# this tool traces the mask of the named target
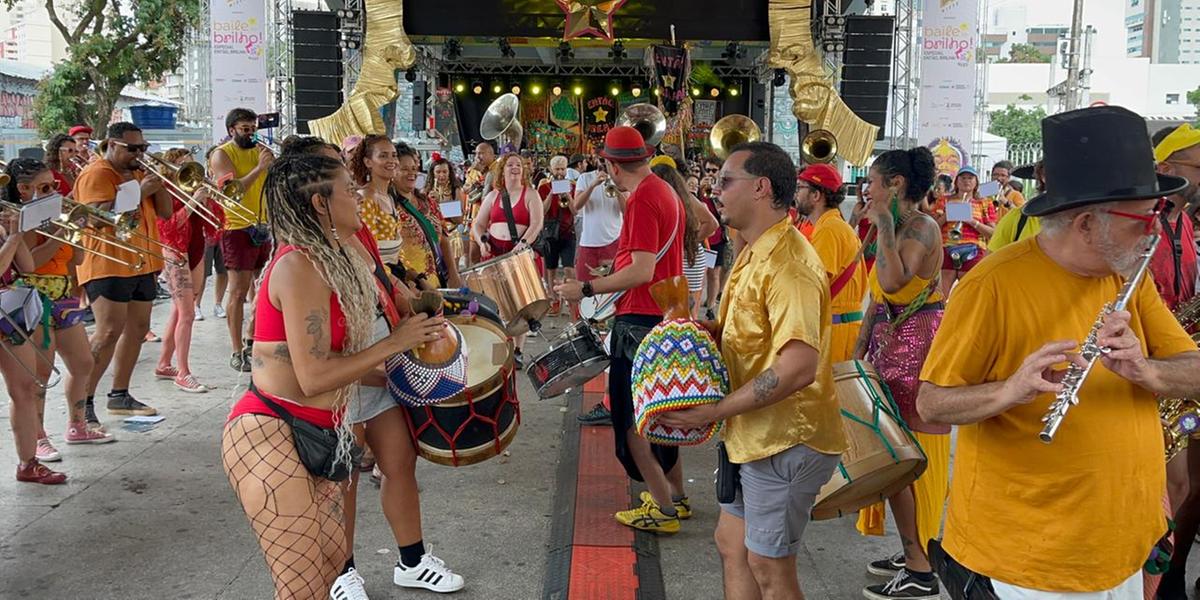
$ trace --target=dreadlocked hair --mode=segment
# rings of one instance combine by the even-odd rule
[[[1,190],[0,199],[13,203],[20,204],[22,202],[18,188],[18,183],[27,183],[49,168],[41,161],[36,159],[21,157],[8,162],[4,172],[9,178],[7,185]]]
[[[337,297],[346,321],[346,338],[343,345],[342,355],[352,355],[371,345],[378,294],[372,269],[359,253],[338,240],[349,238],[354,232],[333,230],[334,241],[330,241],[311,200],[313,193],[328,198],[332,197],[335,177],[345,168],[340,162],[322,155],[291,155],[278,158],[268,172],[264,187],[266,210],[277,249],[282,245],[292,245],[312,263],[326,284]],[[338,461],[349,460],[353,439],[349,421],[339,418],[337,425],[339,442],[335,457]],[[356,383],[338,390],[334,406],[343,407],[356,391]]]
[[[673,188],[680,200],[680,207],[685,211],[685,229],[683,239],[685,259],[690,264],[694,264],[698,255],[700,242],[699,229],[699,219],[694,215],[691,204],[687,199],[692,195],[687,188],[685,180],[677,169],[667,164],[660,164],[651,168],[652,172],[667,183]]]
[[[350,170],[352,178],[357,184],[362,185],[366,184],[370,177],[370,173],[369,169],[365,163],[366,159],[370,158],[373,148],[376,144],[383,143],[390,145],[393,143],[385,136],[381,135],[372,134],[367,136],[352,150],[348,166]]]

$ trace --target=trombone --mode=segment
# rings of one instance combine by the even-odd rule
[[[201,187],[205,187],[204,170],[203,166],[196,162],[189,162],[182,165],[175,165],[155,154],[145,154],[149,161],[144,158],[137,159],[135,164],[144,171],[158,175],[162,180],[164,185],[173,198],[192,210],[208,223],[215,228],[220,228],[220,222],[216,215],[202,202],[197,202],[192,198],[192,194]]]
[[[71,227],[63,227],[69,231],[73,228],[87,227],[95,229],[94,225],[79,225],[75,221],[85,221],[90,218],[99,221],[100,227],[113,227],[113,237],[97,233],[85,232],[98,241],[137,255],[147,255],[179,267],[186,265],[185,260],[169,257],[161,252],[156,252],[150,249],[151,245],[155,245],[164,250],[171,248],[158,240],[137,230],[139,223],[138,218],[132,213],[115,214],[95,207],[83,204],[64,198],[64,206],[69,209],[62,215],[62,221],[55,223],[61,226],[63,221],[69,223]],[[145,246],[134,246],[130,240],[141,242]],[[142,260],[135,264],[140,267]]]
[[[136,270],[141,268],[144,261],[140,258],[139,249],[85,230],[84,227],[71,220],[71,212],[61,214],[60,219],[54,219],[33,230],[40,235],[47,238],[98,256]],[[82,244],[84,235],[90,236],[95,240],[115,247],[138,256],[137,262],[130,262],[86,246]],[[0,210],[21,211],[22,206],[11,202],[3,201],[0,205]],[[46,230],[46,226],[55,226],[66,232],[65,236],[56,235]],[[64,204],[70,201],[64,198]]]

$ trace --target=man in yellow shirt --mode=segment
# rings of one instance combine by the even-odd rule
[[[263,181],[275,157],[268,148],[255,142],[258,125],[257,116],[252,110],[237,107],[228,113],[226,120],[227,129],[231,139],[217,148],[211,159],[214,175],[220,181],[231,177],[240,183],[245,191],[240,202],[251,213],[258,216],[253,222],[237,212],[226,211],[224,227],[220,237],[221,250],[229,278],[225,309],[232,350],[231,367],[244,373],[251,370],[249,344],[243,341],[243,303],[254,283],[255,275],[267,262],[272,247],[267,230],[263,224],[265,213],[263,206]]]
[[[1064,386],[1062,365],[1086,366],[1077,351],[1106,303],[1112,302],[1140,261],[1158,221],[1159,199],[1187,185],[1183,178],[1154,174],[1152,154],[1143,119],[1125,108],[1104,106],[1061,113],[1042,120],[1047,192],[1032,199],[1023,210],[1042,219],[1039,236],[1015,243],[994,254],[960,282],[923,369],[918,411],[927,421],[960,426],[943,542],[945,552],[964,568],[981,575],[1001,599],[1043,600],[1065,598],[1084,600],[1143,598],[1142,567],[1168,526],[1162,505],[1165,481],[1163,436],[1155,396],[1186,397],[1200,394],[1200,352],[1167,309],[1149,277],[1141,280],[1125,310],[1109,313],[1096,333],[1096,345],[1106,349],[1081,385],[1078,398],[1050,443],[1040,441],[1043,414]],[[1017,302],[1013,298],[1036,298],[1036,308]],[[942,561],[938,571],[946,579],[951,561]],[[959,567],[953,579],[962,582],[966,576]]]
[[[988,252],[994,252],[1016,241],[1034,237],[1040,230],[1040,223],[1038,217],[1032,217],[1019,210],[1010,210],[998,221],[988,244]],[[1019,177],[1023,179],[1035,179],[1039,193],[1044,192],[1044,174],[1041,160],[1035,164],[1023,166],[1011,171],[1013,177]]]
[[[157,257],[162,249],[149,240],[158,240],[157,216],[173,214],[173,202],[158,176],[140,171],[136,161],[143,158],[149,146],[141,130],[132,123],[118,122],[108,126],[104,155],[86,166],[77,178],[73,192],[76,201],[105,210],[113,210],[120,186],[134,186],[141,199],[139,207],[131,213],[137,218],[134,232],[141,234],[129,238],[128,245],[147,252],[135,253],[113,247],[90,235],[83,238],[86,247],[122,260],[125,264],[106,259],[93,252],[85,253],[76,271],[79,282],[84,288],[96,320],[96,327],[89,341],[95,362],[87,384],[86,412],[89,423],[96,424],[93,405],[96,390],[111,361],[115,360],[111,391],[107,394],[107,410],[111,415],[156,415],[157,411],[135,399],[129,392],[129,383],[150,323],[152,305],[157,293],[156,276],[164,265]],[[111,230],[104,230],[104,236],[115,235]]]
[[[830,164],[812,164],[799,174],[796,192],[796,208],[805,221],[813,225],[811,234],[807,236],[822,261],[830,286],[833,325],[830,358],[833,363],[851,360],[863,316],[863,301],[867,286],[866,268],[859,255],[861,243],[855,231],[843,218],[839,207],[844,199],[841,175]]]
[[[722,190],[720,211],[725,222],[738,229],[747,246],[736,261],[725,288],[718,321],[710,326],[720,340],[733,391],[719,403],[666,414],[662,422],[690,428],[725,418],[724,442],[730,461],[738,465],[742,485],[733,502],[722,505],[715,536],[723,565],[725,598],[802,598],[795,559],[817,493],[830,477],[847,445],[834,388],[830,357],[831,313],[827,273],[816,251],[792,225],[787,212],[795,197],[795,166],[782,148],[763,141],[736,146],[715,180]]]

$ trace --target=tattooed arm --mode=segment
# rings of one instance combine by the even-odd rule
[[[895,233],[895,225],[890,214],[885,213],[878,224],[878,238],[876,268],[877,275],[883,291],[887,293],[894,293],[904,288],[914,276],[927,271],[927,258],[937,256],[932,251],[940,247],[941,237],[935,221],[928,217],[914,215],[913,219],[904,225],[899,233]],[[929,271],[928,276],[934,275]]]
[[[287,340],[279,343],[255,343],[254,356],[271,366],[287,366],[301,394],[311,398],[339,389],[359,379],[382,363],[392,354],[409,350],[442,334],[443,320],[429,318],[423,314],[405,319],[390,336],[355,354],[347,355],[331,351],[330,300],[331,290],[308,259],[298,252],[282,257],[274,266],[264,298],[282,311]],[[290,382],[275,380],[283,385],[271,386],[267,391],[289,393]],[[255,373],[255,383],[266,383]],[[280,374],[280,369],[274,368],[269,373]]]
[[[864,360],[867,353],[870,338],[875,322],[876,304],[873,298],[869,303],[865,313],[865,318],[859,331],[852,357],[857,360]]]

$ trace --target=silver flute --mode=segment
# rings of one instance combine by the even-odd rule
[[[1158,232],[1151,236],[1148,246],[1143,250],[1135,272],[1127,278],[1116,299],[1106,305],[1101,311],[1080,349],[1080,356],[1086,361],[1086,365],[1081,367],[1074,363],[1069,365],[1062,379],[1063,389],[1059,392],[1042,419],[1044,426],[1039,435],[1040,440],[1045,443],[1052,442],[1068,410],[1079,402],[1079,391],[1091,371],[1102,355],[1107,354],[1111,349],[1098,345],[1098,335],[1106,316],[1116,311],[1124,310],[1133,296],[1140,282],[1148,269],[1160,237]]]

